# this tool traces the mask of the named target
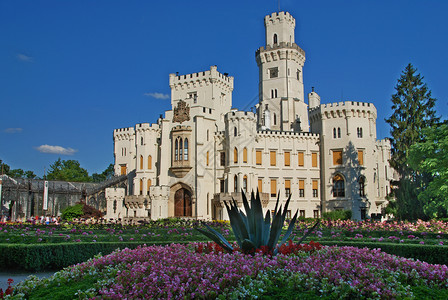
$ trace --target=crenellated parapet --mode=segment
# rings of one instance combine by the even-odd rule
[[[309,109],[310,122],[315,122],[319,120],[325,119],[344,118],[350,117],[359,118],[376,119],[377,115],[377,111],[375,106],[371,103],[350,101],[343,102],[338,102],[326,104],[321,104],[320,106],[314,107]]]
[[[216,84],[229,92],[233,91],[234,85],[234,77],[223,74],[217,71],[217,66],[211,66],[209,71],[206,71],[188,74],[183,75],[171,74],[169,76],[169,80],[171,89],[176,90],[181,90],[199,88],[207,86],[211,84]]]
[[[239,111],[233,110],[225,115],[225,120],[230,122],[247,121],[252,121],[256,122],[256,117],[255,113],[251,112],[243,111]]]
[[[259,67],[263,63],[283,60],[287,60],[294,61],[303,66],[305,62],[305,51],[298,46],[298,45],[294,43],[285,42],[281,42],[273,45],[266,45],[266,47],[261,47],[256,50],[256,60]]]
[[[159,134],[161,130],[159,124],[141,123],[135,125],[135,130],[137,133],[152,132],[158,134]]]
[[[307,132],[303,132],[281,131],[259,130],[258,132],[257,130],[257,137],[262,138],[284,138],[293,139],[312,140],[316,140],[316,143],[319,139],[320,135],[316,133]]]
[[[113,133],[114,140],[120,141],[121,140],[129,140],[135,136],[135,131],[133,127],[126,127],[128,128],[123,128],[115,129]]]
[[[285,12],[283,11],[281,12],[275,12],[270,15],[265,16],[264,23],[265,21],[265,26],[267,26],[271,24],[274,25],[282,23],[287,23],[291,26],[295,27],[295,20],[289,12]]]

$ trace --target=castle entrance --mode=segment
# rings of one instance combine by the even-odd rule
[[[184,188],[181,188],[175,192],[174,199],[174,216],[177,217],[186,217],[184,216],[191,217],[192,215],[192,201],[191,192]]]

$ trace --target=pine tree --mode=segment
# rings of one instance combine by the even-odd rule
[[[416,69],[409,63],[398,80],[398,82],[395,88],[396,92],[392,97],[392,107],[393,113],[386,121],[391,127],[391,135],[392,157],[390,162],[392,167],[399,173],[401,177],[409,176],[411,171],[407,163],[407,154],[409,149],[413,144],[422,140],[422,128],[431,127],[439,123],[440,118],[436,117],[435,106],[436,99],[431,97],[431,92],[423,81],[423,76],[416,74]]]

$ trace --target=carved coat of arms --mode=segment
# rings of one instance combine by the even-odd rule
[[[190,120],[189,111],[190,109],[186,102],[182,100],[181,99],[178,103],[177,107],[174,108],[173,121],[173,122],[177,122],[181,123],[185,121],[189,121]]]

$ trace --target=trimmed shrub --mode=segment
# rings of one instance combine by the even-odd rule
[[[106,255],[112,252],[118,248],[122,249],[126,248],[133,249],[137,248],[137,246],[145,244],[150,245],[165,245],[173,243],[175,241],[170,241],[147,243],[137,242],[124,242],[120,243],[112,242],[107,242],[85,243],[81,242],[58,244],[34,244],[30,245],[26,244],[0,245],[0,270],[6,271],[11,269],[33,271],[54,270],[58,270],[74,264],[83,262],[99,254]],[[179,244],[183,242],[175,242]]]
[[[323,245],[330,246],[336,245],[340,247],[345,246],[351,246],[359,248],[380,249],[385,252],[391,254],[407,258],[411,258],[433,264],[448,264],[448,247],[444,246],[434,245],[406,244],[392,243],[378,243],[346,241],[319,241],[319,243]]]
[[[352,212],[349,210],[335,210],[337,211],[326,212],[322,215],[324,219],[331,220],[350,220],[352,216]]]

